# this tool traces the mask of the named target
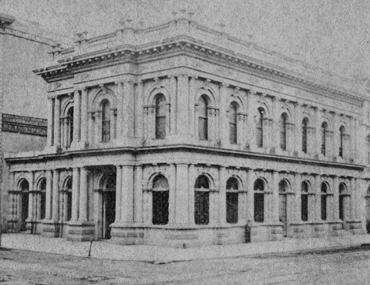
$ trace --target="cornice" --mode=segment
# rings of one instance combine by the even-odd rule
[[[60,159],[64,160],[67,159],[71,159],[75,157],[89,157],[99,155],[110,155],[126,153],[130,153],[133,155],[137,155],[162,152],[175,151],[197,152],[215,154],[225,156],[235,156],[252,159],[268,160],[292,164],[309,165],[327,167],[339,168],[343,169],[344,168],[359,171],[363,171],[366,166],[359,164],[353,164],[316,160],[317,159],[300,158],[289,156],[282,156],[270,154],[257,153],[248,151],[234,150],[212,147],[207,147],[185,144],[178,144],[176,145],[157,146],[139,147],[125,147],[85,150],[67,151],[60,154],[41,154],[37,156],[28,157],[5,157],[5,160],[10,164],[24,162],[28,163],[54,161]]]
[[[349,100],[354,104],[361,105],[365,97],[359,93],[342,89],[342,88],[329,83],[325,83],[290,70],[255,59],[243,54],[239,54],[210,44],[206,44],[202,42],[186,36],[182,36],[168,39],[164,42],[149,46],[120,45],[115,48],[79,55],[61,60],[56,65],[45,68],[34,70],[35,73],[42,76],[47,82],[51,82],[65,78],[81,72],[127,62],[138,64],[147,60],[152,60],[176,53],[184,53],[228,67],[236,68],[254,75],[285,84],[337,99],[340,97]]]

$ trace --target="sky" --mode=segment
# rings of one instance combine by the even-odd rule
[[[222,29],[226,32],[241,39],[251,41],[265,48],[322,68],[343,76],[350,77],[365,83],[370,77],[370,0],[364,0],[144,0],[0,0],[0,13],[11,14],[21,22],[30,21],[46,30],[58,33],[73,38],[77,32],[88,31],[88,37],[114,31],[120,26],[119,22],[123,19],[131,19],[139,25],[144,26],[153,26],[173,19],[173,13],[183,9],[194,13],[192,19],[202,24],[218,29]]]

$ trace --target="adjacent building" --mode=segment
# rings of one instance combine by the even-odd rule
[[[4,167],[4,152],[20,152],[41,150],[46,146],[47,124],[47,119],[45,94],[46,82],[33,73],[32,70],[47,60],[49,56],[47,52],[51,50],[51,46],[53,42],[47,34],[31,23],[22,23],[10,15],[0,14],[0,128],[0,223],[6,230],[6,223],[9,219],[8,196],[8,192],[9,188],[7,179],[9,175],[7,167]]]
[[[8,198],[6,224],[8,232],[25,231],[51,237],[65,237],[72,240],[108,239],[119,244],[154,244],[170,246],[192,246],[245,242],[245,224],[251,224],[251,241],[280,240],[286,237],[297,238],[364,234],[370,213],[369,189],[370,140],[369,99],[367,90],[357,83],[243,41],[180,16],[169,23],[145,29],[135,28],[129,20],[116,32],[92,38],[82,34],[72,47],[57,46],[52,50],[53,62],[46,67],[33,71],[47,82],[48,122],[47,145],[41,152],[9,154],[6,159],[9,169],[9,181],[3,194]]]

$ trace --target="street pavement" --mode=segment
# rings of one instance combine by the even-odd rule
[[[362,244],[370,244],[370,235],[350,235],[342,237],[309,238],[305,239],[294,239],[286,238],[281,241],[276,241],[253,243],[216,246],[206,246],[198,248],[169,248],[157,246],[142,245],[128,246],[117,245],[109,242],[109,240],[92,242],[78,242],[68,241],[64,238],[45,238],[38,235],[20,234],[3,234],[1,247],[8,248],[34,251],[84,257],[90,256],[94,258],[130,261],[140,261],[158,263],[164,263],[195,260],[252,256],[289,252],[302,252],[307,251],[358,246]]]

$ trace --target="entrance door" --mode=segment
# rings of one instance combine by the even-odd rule
[[[280,194],[279,197],[279,220],[282,224],[283,222],[283,236],[286,237],[287,235],[287,198],[286,194]]]
[[[116,196],[116,192],[114,191],[104,191],[103,194],[103,212],[102,210],[103,215],[102,219],[103,223],[102,231],[103,229],[103,231],[102,235],[104,239],[110,239],[111,237],[111,230],[110,226],[115,220],[115,216]]]
[[[24,192],[26,193],[22,193],[22,197],[21,214],[21,231],[26,231],[26,220],[28,217],[28,213],[29,197],[28,192]]]

